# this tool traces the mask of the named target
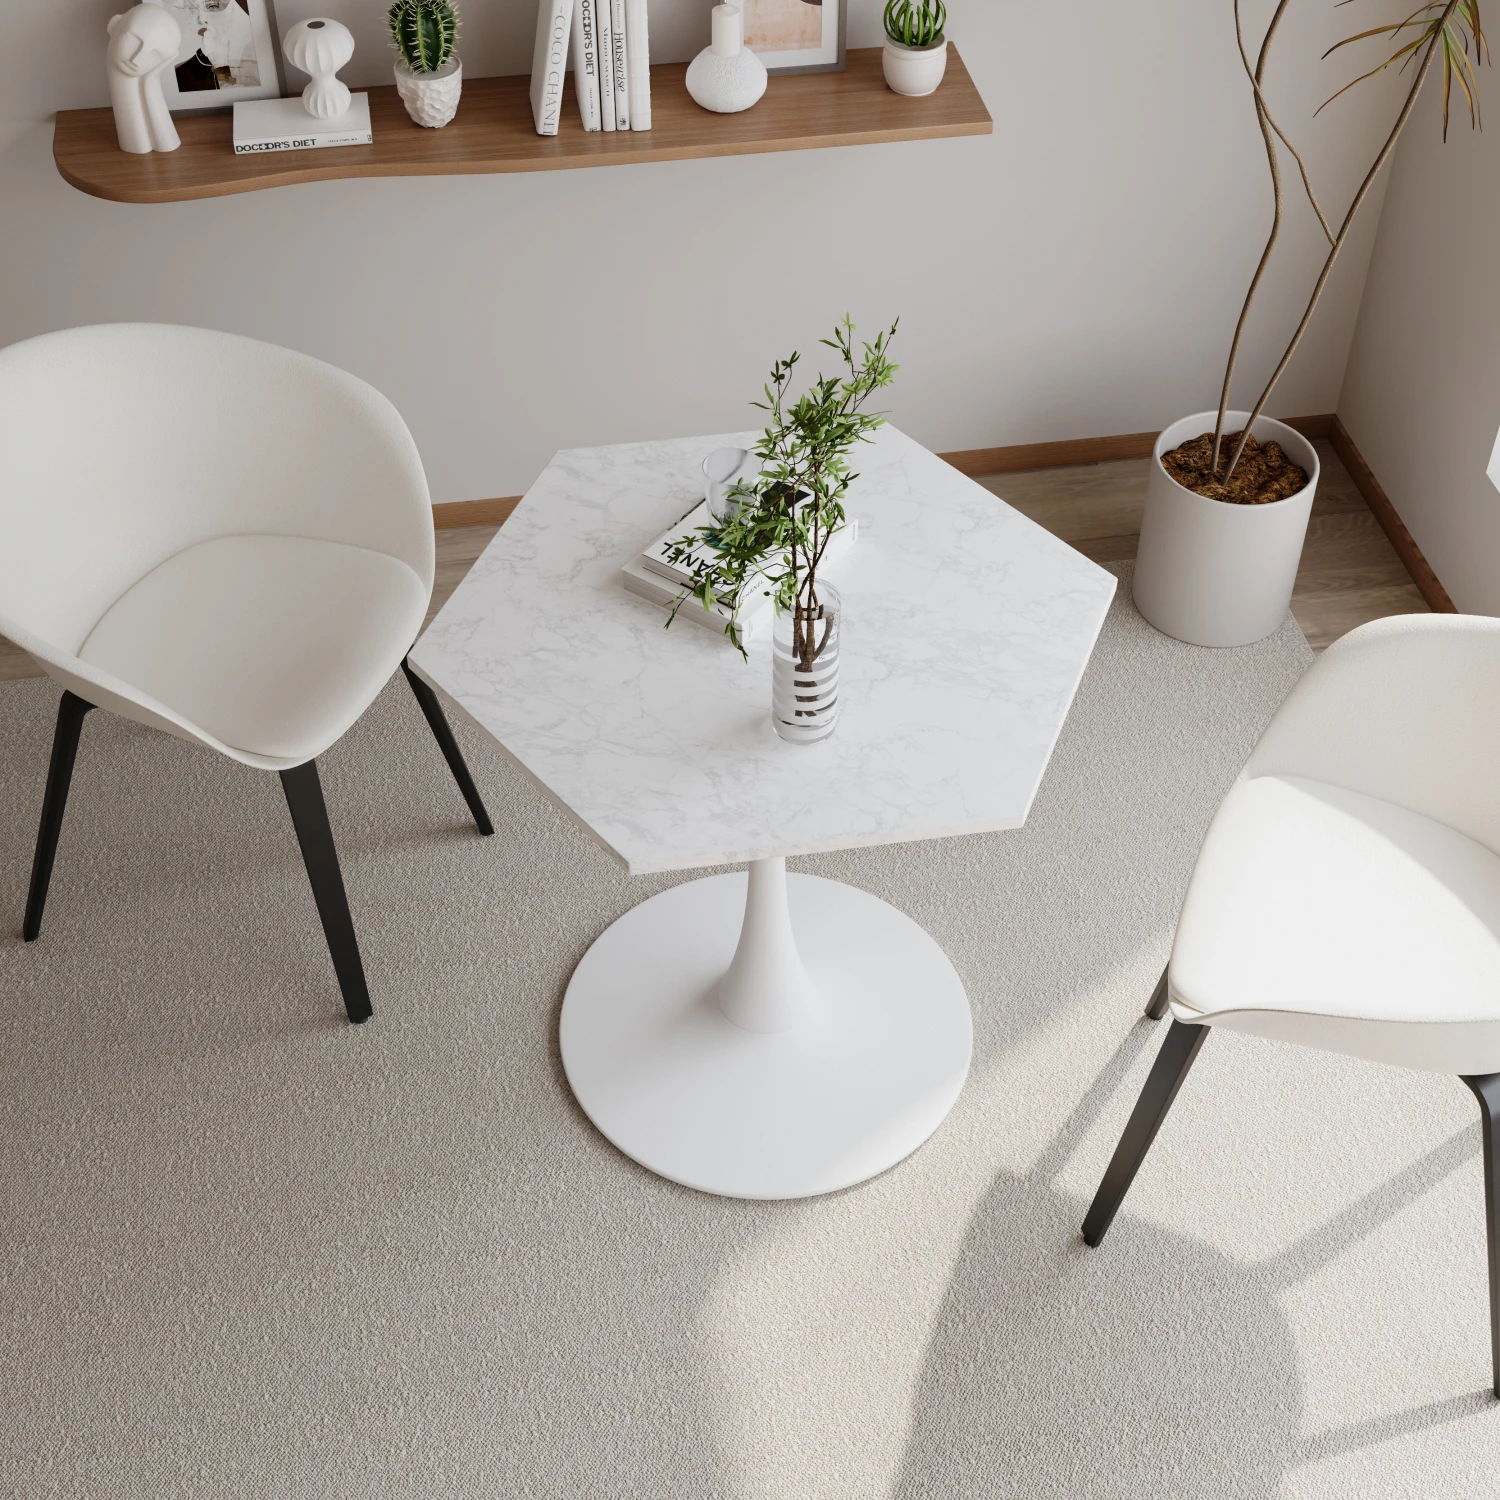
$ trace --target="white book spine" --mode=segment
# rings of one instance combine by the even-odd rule
[[[575,86],[583,129],[587,132],[601,130],[602,123],[596,17],[596,0],[577,0],[573,21],[573,55]]]
[[[549,136],[558,134],[564,81],[568,64],[571,24],[575,0],[539,0],[530,94],[536,131],[539,135]]]
[[[630,123],[632,130],[642,131],[651,129],[650,80],[650,57],[648,23],[648,0],[625,0],[626,34],[627,45]]]
[[[631,129],[629,93],[629,77],[631,65],[628,59],[625,0],[608,0],[611,12],[613,76],[616,129],[623,131]]]
[[[234,140],[234,154],[247,154],[274,151],[312,149],[353,145],[372,144],[372,135],[369,129],[319,137],[277,137],[254,140]]]
[[[601,98],[602,130],[610,132],[617,130],[615,110],[615,94],[613,72],[613,43],[611,9],[610,0],[596,0],[597,43],[599,56],[599,75]]]

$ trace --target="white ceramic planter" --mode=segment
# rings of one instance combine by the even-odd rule
[[[920,97],[934,92],[942,81],[946,68],[947,38],[934,45],[923,48],[909,47],[886,37],[882,59],[885,80],[892,90],[905,96]]]
[[[402,60],[393,64],[396,87],[411,119],[420,126],[431,128],[443,127],[453,119],[459,103],[462,82],[461,61],[453,57],[442,68],[432,73],[416,73]]]
[[[1184,418],[1168,427],[1155,442],[1134,574],[1133,595],[1138,610],[1155,628],[1181,641],[1201,646],[1228,647],[1250,644],[1274,632],[1283,622],[1289,605],[1319,473],[1318,454],[1309,440],[1283,423],[1261,416],[1250,429],[1257,441],[1276,440],[1290,459],[1308,472],[1309,482],[1301,492],[1280,501],[1256,505],[1237,505],[1206,498],[1179,485],[1160,464],[1161,455],[1215,427],[1216,411]],[[1248,412],[1228,412],[1224,431],[1242,431]]]

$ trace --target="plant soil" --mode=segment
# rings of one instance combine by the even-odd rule
[[[1211,432],[1188,441],[1160,457],[1166,472],[1180,485],[1207,498],[1235,504],[1264,504],[1278,501],[1300,492],[1308,484],[1308,472],[1288,459],[1276,441],[1259,442],[1252,436],[1246,442],[1244,452],[1226,484],[1222,476],[1239,442],[1240,433],[1225,434],[1221,442],[1219,471],[1216,475],[1211,468],[1213,437]]]

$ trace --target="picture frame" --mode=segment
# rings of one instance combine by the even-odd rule
[[[238,101],[281,97],[285,90],[279,34],[271,0],[155,0],[178,21],[183,40],[175,65],[161,75],[167,108],[174,113],[189,113],[228,108]]]
[[[847,0],[739,0],[743,15],[745,46],[757,54],[770,75],[781,75],[845,70],[846,61]]]

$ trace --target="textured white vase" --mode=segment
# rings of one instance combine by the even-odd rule
[[[883,72],[888,86],[899,94],[912,97],[926,96],[936,90],[944,75],[946,67],[947,40],[922,48],[910,47],[886,37],[882,57]]]
[[[1217,647],[1249,645],[1280,627],[1289,607],[1319,473],[1318,455],[1311,442],[1295,430],[1271,418],[1259,417],[1250,430],[1257,441],[1276,440],[1291,461],[1308,471],[1308,484],[1294,496],[1264,504],[1240,505],[1206,498],[1178,484],[1161,465],[1161,455],[1214,428],[1217,412],[1210,411],[1185,418],[1169,426],[1157,440],[1150,469],[1133,580],[1133,599],[1141,614],[1159,631],[1189,644]],[[1227,412],[1225,433],[1243,430],[1248,412]]]
[[[754,105],[764,94],[767,84],[767,72],[759,57],[743,45],[743,17],[738,6],[720,4],[711,11],[711,44],[692,61],[686,73],[686,87],[691,97],[703,108],[720,113],[740,112]]]
[[[455,58],[433,73],[416,73],[402,60],[393,65],[396,87],[410,117],[417,125],[430,128],[442,127],[454,118],[459,103],[462,81],[461,62]]]
[[[349,29],[337,21],[325,18],[310,18],[291,27],[283,41],[284,56],[295,66],[311,76],[301,95],[305,110],[313,117],[324,120],[336,119],[347,111],[351,96],[348,86],[333,75],[352,59],[355,43]]]

